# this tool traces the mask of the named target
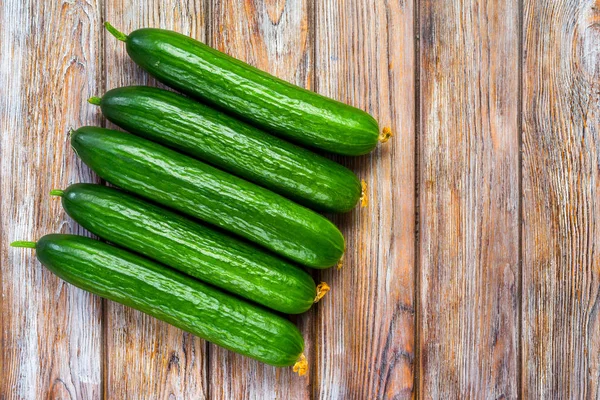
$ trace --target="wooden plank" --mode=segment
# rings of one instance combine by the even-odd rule
[[[312,39],[310,29],[310,9],[308,0],[252,0],[241,3],[236,0],[211,0],[210,5],[210,45],[220,50],[284,79],[304,87],[311,88],[312,60]],[[311,367],[308,375],[300,377],[293,373],[291,368],[279,369],[262,364],[214,346],[210,346],[210,396],[215,399],[245,399],[249,398],[270,399],[297,399],[308,398],[310,394],[310,375],[314,373]],[[307,313],[294,318],[303,333],[305,340],[305,353],[311,363],[314,361],[311,328],[315,308]]]
[[[600,3],[594,0],[549,2],[538,0],[526,0],[524,4],[523,113],[523,328],[522,394],[528,398],[600,398],[600,259],[598,252],[600,245]]]
[[[420,9],[420,184],[420,286],[419,290],[420,392],[426,398],[516,398],[518,393],[519,267],[519,144],[518,114],[519,62],[519,14],[517,2],[467,0],[459,2],[424,0]]]
[[[106,302],[106,334],[105,361],[107,398],[114,399],[180,398],[199,399],[207,397],[206,345],[204,341],[162,322],[131,309],[111,302]],[[157,27],[171,29],[204,41],[205,28],[204,24],[205,12],[202,0],[147,1],[143,0],[105,0],[105,18],[120,30],[127,32],[144,27]],[[107,89],[125,85],[144,84],[156,85],[154,81],[127,57],[124,45],[105,32],[105,80]],[[106,125],[115,129],[110,123]]]
[[[347,249],[343,269],[325,271],[321,277],[332,285],[331,294],[322,300],[317,317],[317,366],[313,393],[315,398],[348,399],[409,398],[413,397],[414,343],[415,191],[415,101],[414,12],[412,1],[329,0],[316,3],[316,34],[315,87],[318,92],[366,110],[378,120],[381,127],[390,125],[395,135],[391,141],[379,147],[371,156],[339,159],[368,183],[369,206],[334,218],[346,237]]]
[[[34,240],[49,232],[82,233],[81,229],[65,216],[58,200],[49,198],[50,189],[65,187],[70,182],[95,180],[89,170],[81,165],[70,148],[67,131],[70,127],[97,122],[97,116],[86,106],[86,96],[98,89],[101,56],[99,43],[99,3],[95,0],[72,2],[7,0],[0,3],[0,91],[1,206],[1,262],[0,275],[2,295],[0,299],[1,329],[0,362],[0,398],[38,399],[45,398],[73,398],[100,399],[102,387],[101,358],[101,300],[65,283],[41,266],[32,250],[9,248],[8,244],[14,240]]]

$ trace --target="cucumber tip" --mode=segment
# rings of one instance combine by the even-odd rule
[[[393,134],[390,127],[384,127],[381,134],[379,136],[379,142],[384,143],[386,143],[392,136],[393,138]]]
[[[35,248],[36,244],[36,242],[28,241],[15,241],[11,243],[10,244],[11,247],[20,248]]]
[[[300,376],[304,376],[308,371],[308,363],[306,357],[302,354],[301,354],[298,360],[294,365],[293,368],[293,372],[297,373]]]
[[[103,25],[107,31],[117,39],[124,42],[127,40],[128,36],[123,33],[119,31],[107,21],[105,21]]]
[[[367,186],[367,184],[365,180],[361,180],[361,190],[360,203],[363,208],[368,206]]]
[[[57,196],[62,197],[64,195],[64,191],[59,189],[54,189],[50,191],[50,195],[53,196]]]
[[[88,99],[88,103],[99,106],[101,103],[102,98],[95,96],[93,96]]]
[[[314,303],[316,303],[325,296],[326,293],[330,291],[330,286],[325,282],[321,282],[316,288],[316,295],[314,301]]]

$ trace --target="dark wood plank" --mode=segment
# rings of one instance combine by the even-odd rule
[[[523,338],[522,390],[525,398],[600,398],[600,259],[598,252],[600,245],[600,2],[592,0],[578,1],[558,1],[525,0],[524,4],[523,111]]]
[[[318,309],[314,398],[345,399],[412,398],[413,394],[414,348],[415,187],[415,157],[414,10],[412,1],[329,0],[316,2],[316,32],[315,87],[318,92],[366,110],[378,120],[381,127],[389,126],[396,135],[370,155],[356,158],[339,159],[368,183],[369,206],[334,218],[346,237],[347,249],[343,269],[323,271],[322,278],[331,284],[332,290],[323,300]]]
[[[310,20],[309,0],[249,0],[242,3],[236,0],[211,0],[210,5],[210,45],[220,50],[284,79],[304,87],[311,87],[312,39],[309,28]],[[210,346],[210,389],[211,399],[244,399],[253,398],[276,399],[299,399],[308,398],[310,394],[310,375],[315,372],[310,369],[308,375],[300,377],[293,373],[291,368],[279,369],[265,365],[214,346]],[[305,353],[311,364],[314,360],[311,330],[314,310],[295,318],[305,338]]]
[[[204,341],[167,324],[126,307],[110,302],[106,302],[106,344],[105,348],[106,390],[107,398],[116,399],[182,398],[199,399],[207,397],[206,345]],[[105,0],[105,19],[124,32],[143,27],[157,27],[171,29],[204,41],[205,27],[205,13],[203,0],[146,1],[142,0]],[[105,33],[105,58],[106,88],[137,84],[155,84],[154,80],[150,78],[127,57],[124,44]]]
[[[420,15],[420,208],[420,326],[420,393],[427,398],[516,398],[518,394],[519,254],[519,147],[518,116],[519,60],[519,18],[517,2],[471,0],[460,2],[426,0],[421,2]]]
[[[77,160],[69,145],[68,128],[98,122],[97,116],[87,107],[86,96],[96,91],[100,81],[101,56],[99,22],[99,1],[93,0],[72,2],[7,0],[0,3],[0,119],[1,207],[0,270],[1,292],[0,398],[38,399],[45,398],[63,398],[100,399],[102,387],[101,356],[101,300],[66,283],[41,266],[31,249],[8,248],[9,242],[16,240],[35,240],[48,233],[83,233],[80,229],[65,215],[58,200],[49,198],[49,190],[67,186],[70,182],[95,180],[91,173]]]

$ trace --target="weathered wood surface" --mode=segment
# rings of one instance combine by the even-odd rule
[[[63,214],[59,201],[48,196],[51,189],[63,187],[73,181],[90,181],[94,179],[87,168],[83,167],[72,152],[68,143],[68,129],[74,126],[99,123],[99,119],[85,104],[86,94],[97,89],[100,81],[100,3],[94,0],[70,3],[6,0],[0,3],[0,63],[1,235],[1,263],[0,276],[2,291],[0,302],[1,324],[0,365],[0,399],[21,398],[25,399],[62,398],[100,399],[102,389],[102,305],[99,299],[63,282],[41,266],[30,249],[9,249],[9,242],[16,240],[35,240],[45,234],[53,232],[84,232]]]
[[[390,142],[380,146],[373,154],[357,158],[339,159],[367,182],[369,205],[334,219],[346,237],[347,250],[342,270],[325,270],[320,276],[333,286],[330,295],[323,299],[316,317],[316,348],[317,364],[314,374],[314,397],[324,399],[410,398],[413,386],[414,352],[415,181],[414,88],[413,2],[375,2],[366,0],[315,2],[315,91],[369,111],[384,126],[389,126],[396,135]]]
[[[533,398],[600,398],[600,72],[600,2],[591,0],[575,2],[530,0],[525,2],[524,18],[523,65],[523,299],[522,369],[523,396]]]
[[[482,399],[515,398],[518,392],[519,256],[519,144],[518,121],[519,35],[517,2],[469,0],[462,3],[428,0],[421,2],[420,17],[420,187],[420,306],[419,310],[420,392],[426,398],[473,398]]]
[[[202,399],[208,396],[206,343],[194,336],[130,308],[111,302],[105,302],[104,326],[105,332],[105,395],[111,399],[169,399]],[[148,26],[172,29],[201,40],[205,39],[204,4],[201,0],[148,1],[144,0],[105,0],[105,19],[124,32]],[[128,85],[156,84],[155,80],[151,78],[131,61],[127,55],[124,44],[106,32],[104,36],[104,75],[106,89]],[[107,123],[113,129],[117,126]]]
[[[208,14],[210,18],[208,44],[281,78],[301,86],[311,88],[313,43],[310,31],[311,15],[308,0],[274,1],[246,1],[243,5],[237,0],[210,0]],[[253,398],[280,399],[308,398],[310,394],[310,378],[313,372],[303,377],[296,376],[290,368],[280,369],[264,365],[210,344],[210,388],[211,398],[224,400]],[[310,370],[314,362],[312,323],[315,310],[323,306],[320,304],[307,313],[295,318],[301,328],[306,344],[305,352],[311,364]]]
[[[131,0],[25,1],[0,1],[0,131],[1,195],[0,399],[76,398],[355,399],[398,398],[600,398],[600,259],[598,255],[600,216],[600,4],[597,0],[450,2],[427,0],[244,0]],[[305,336],[311,373],[299,379],[288,369],[273,369],[216,347],[130,309],[102,301],[60,281],[41,267],[30,250],[8,248],[10,240],[34,239],[48,232],[84,232],[63,214],[58,201],[49,199],[48,190],[73,182],[97,180],[69,149],[66,130],[84,124],[108,125],[85,99],[114,87],[131,84],[157,84],[127,58],[124,46],[100,28],[105,19],[126,32],[144,26],[171,28],[194,37],[287,80],[367,110],[396,136],[370,156],[336,159],[355,170],[369,184],[369,206],[334,218],[348,240],[344,268],[313,274],[331,284],[332,290],[311,312],[295,318]]]

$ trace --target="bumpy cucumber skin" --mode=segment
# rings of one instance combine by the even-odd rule
[[[43,237],[36,243],[36,255],[40,262],[62,279],[80,288],[105,298],[136,309],[225,348],[271,365],[283,367],[293,365],[302,353],[304,344],[302,336],[296,326],[289,321],[260,307],[236,298],[168,268],[107,244],[85,237],[72,235],[52,234]]]
[[[66,212],[77,222],[89,231],[106,240],[141,254],[194,277],[283,313],[296,314],[304,312],[310,308],[316,295],[315,283],[309,274],[295,266],[245,243],[142,200],[115,189],[100,185],[80,183],[69,186],[62,195],[62,205]]]
[[[281,196],[189,157],[157,144],[130,134],[97,127],[83,127],[71,133],[71,145],[82,160],[102,178],[119,187],[166,206],[170,207],[244,237],[300,264],[319,269],[330,267],[340,260],[344,251],[344,239],[340,231],[326,218]]]
[[[273,136],[230,116],[171,91],[152,87],[134,86],[109,90],[101,99],[100,106],[105,117],[130,132],[176,149],[257,184],[270,189],[308,207],[324,212],[346,212],[355,207],[359,200],[361,192],[360,182],[352,171],[333,161]]]
[[[133,31],[126,40],[127,53],[136,63],[160,81],[183,92],[207,102],[249,121],[271,133],[305,145],[344,155],[359,155],[368,153],[377,146],[379,131],[378,123],[366,112],[291,84],[218,51],[189,37],[167,30],[146,28]]]

